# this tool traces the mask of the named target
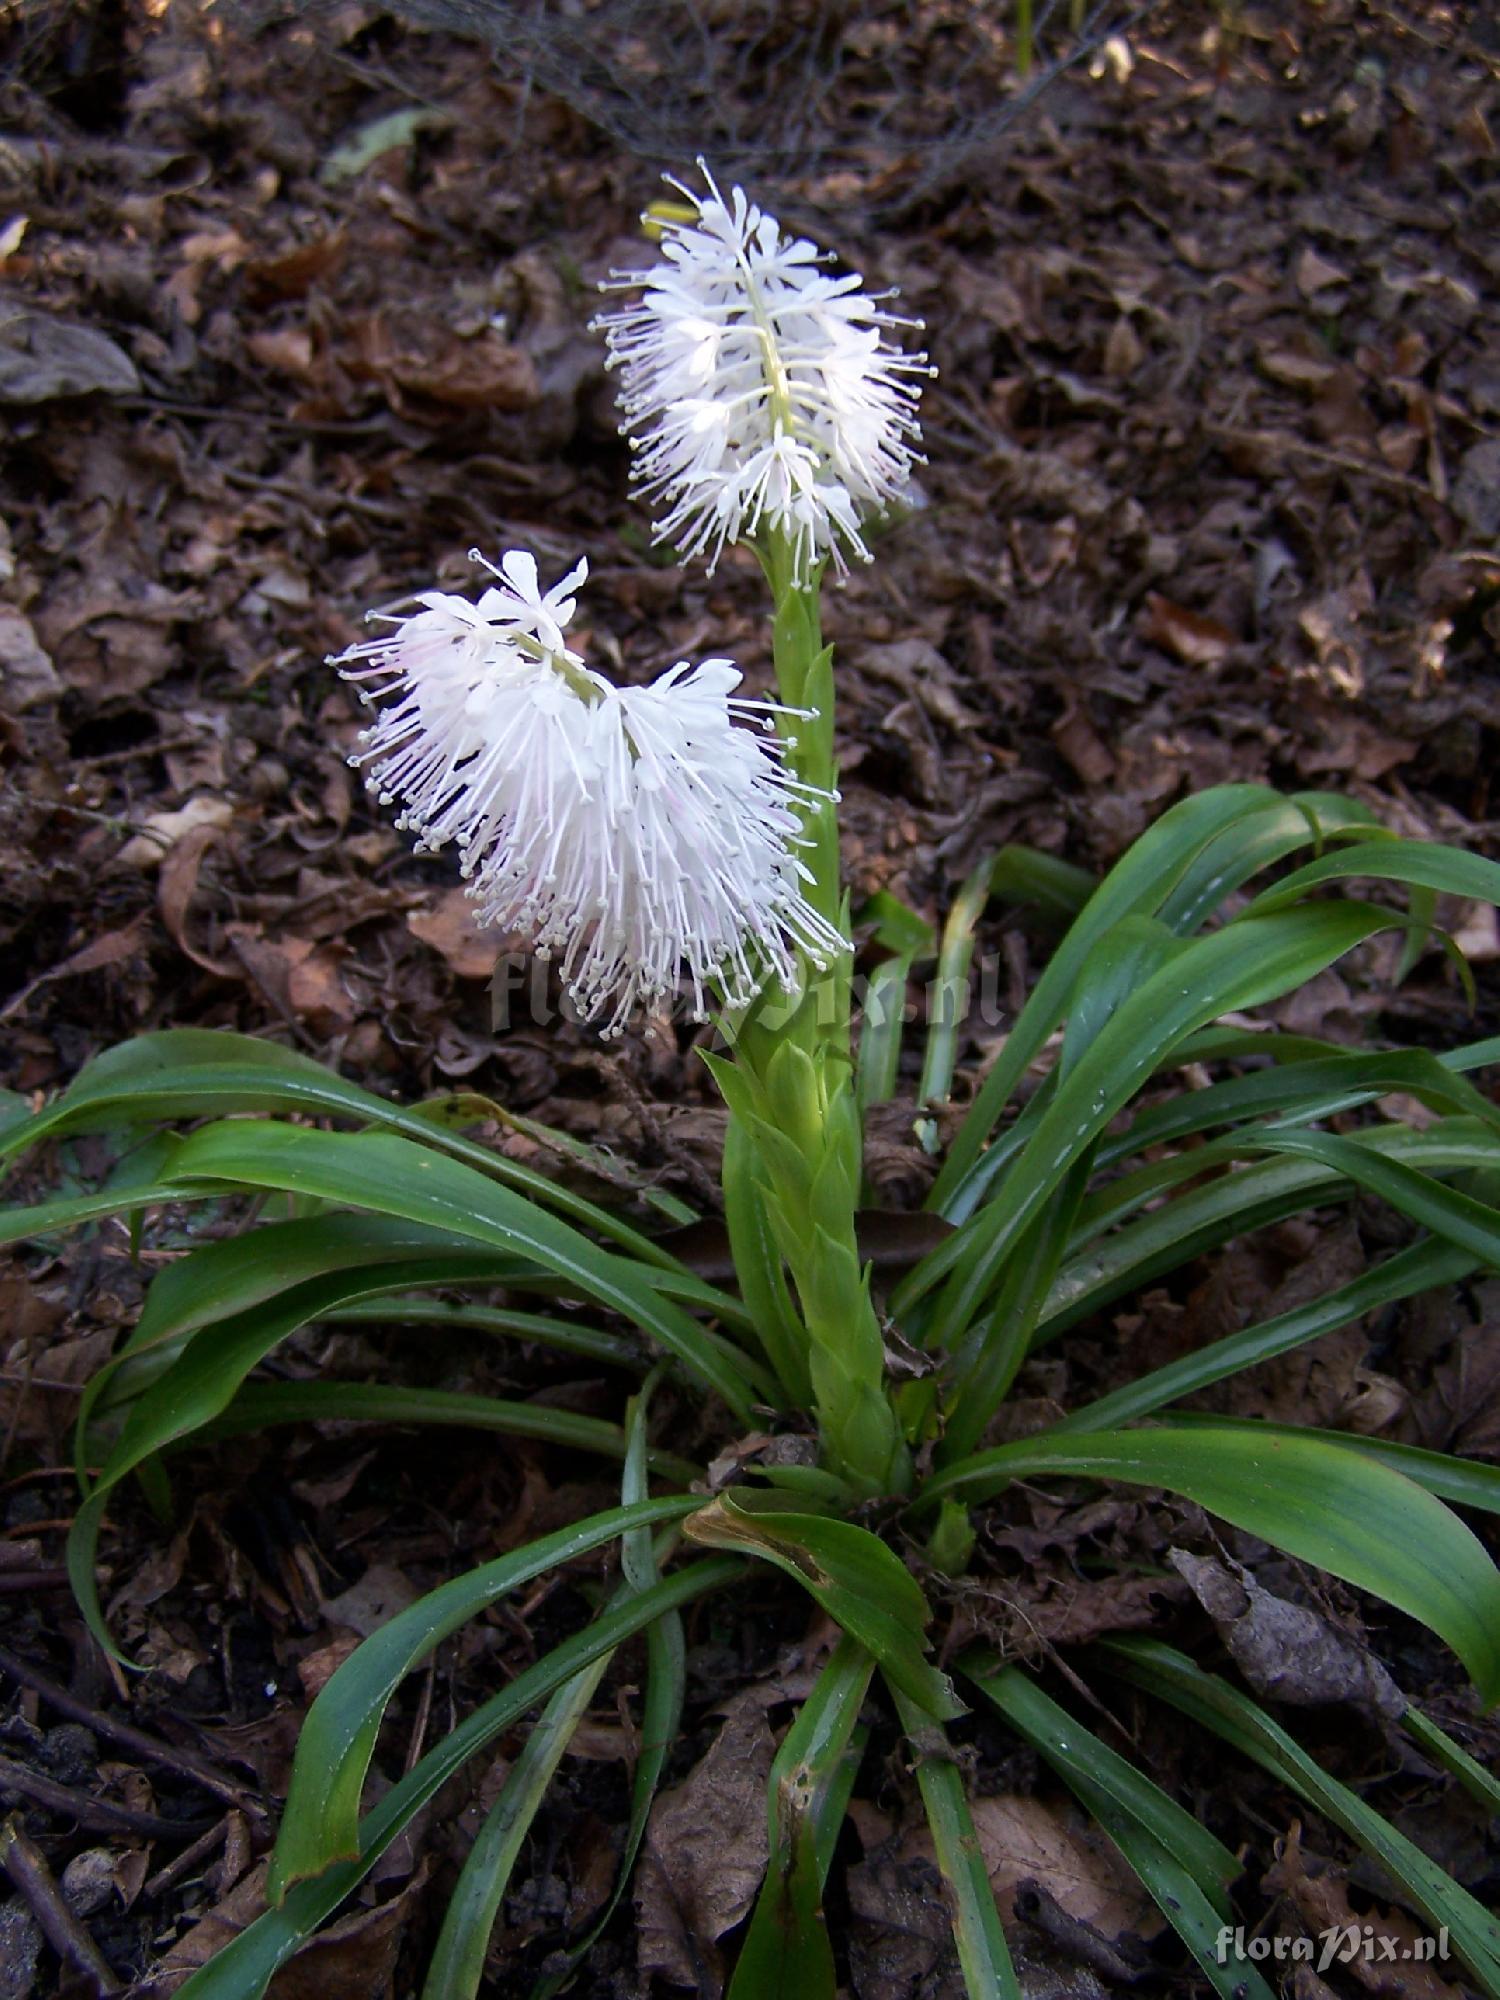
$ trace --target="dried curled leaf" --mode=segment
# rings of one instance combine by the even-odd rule
[[[6,300],[0,302],[0,403],[23,405],[94,393],[121,395],[139,394],[142,385],[132,360],[109,336],[91,327],[74,325]]]

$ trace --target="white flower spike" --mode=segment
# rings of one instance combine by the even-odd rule
[[[866,294],[857,275],[833,276],[811,242],[790,238],[735,186],[727,202],[700,161],[709,192],[703,197],[672,181],[692,207],[692,219],[649,218],[661,232],[663,260],[643,273],[615,273],[605,289],[640,289],[639,301],[598,317],[621,380],[622,429],[635,453],[633,476],[658,513],[655,534],[689,556],[705,552],[712,568],[725,546],[770,528],[790,539],[799,583],[830,557],[841,574],[850,555],[869,560],[861,524],[899,500],[917,462],[919,382],[933,373],[924,353],[904,354],[887,338],[892,328],[921,326],[884,310],[885,294]]]
[[[558,954],[563,983],[585,1019],[609,1009],[603,1033],[617,1036],[633,1008],[656,1004],[676,988],[679,966],[686,965],[695,1019],[705,1019],[711,986],[728,1006],[744,1005],[771,979],[793,989],[800,952],[821,969],[848,944],[803,897],[802,818],[830,796],[798,781],[787,769],[773,720],[799,712],[733,695],[742,676],[727,659],[678,663],[645,688],[619,688],[589,667],[564,641],[585,562],[543,594],[532,555],[506,553],[479,602],[435,591],[416,598],[421,609],[331,660],[380,713],[355,759],[377,797],[403,806],[397,825],[419,833],[419,852],[455,842],[483,925],[530,932],[541,955]]]

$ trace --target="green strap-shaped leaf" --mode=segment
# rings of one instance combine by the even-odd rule
[[[1304,1426],[1284,1425],[1256,1420],[1253,1429],[1270,1435],[1311,1438],[1339,1449],[1351,1451],[1401,1474],[1450,1505],[1461,1505],[1500,1514],[1500,1465],[1357,1433]],[[1170,1412],[1162,1420],[1170,1427],[1211,1431],[1235,1424],[1236,1420],[1202,1412]]]
[[[900,1559],[874,1535],[852,1523],[772,1508],[769,1495],[754,1509],[722,1493],[683,1524],[689,1540],[756,1556],[772,1563],[800,1582],[842,1629],[874,1655],[883,1672],[924,1714],[946,1719],[964,1712],[949,1679],[924,1659],[930,1611],[920,1587]]]
[[[1100,1785],[1092,1783],[1083,1771],[1076,1770],[1065,1777],[1070,1789],[1109,1837],[1194,1957],[1209,1987],[1222,2000],[1277,2000],[1272,1990],[1254,1966],[1223,1956],[1227,1926],[1195,1877]]]
[[[1382,1865],[1436,1930],[1447,1928],[1453,1948],[1474,1973],[1489,2000],[1500,2000],[1500,1922],[1417,1846],[1320,1766],[1263,1710],[1227,1682],[1201,1671],[1184,1655],[1159,1642],[1134,1636],[1101,1642],[1094,1656],[1112,1672],[1177,1708],[1268,1771],[1343,1830]]]
[[[612,1510],[546,1536],[443,1585],[388,1621],[339,1667],[316,1698],[299,1736],[286,1809],[268,1880],[268,1896],[279,1902],[294,1883],[358,1852],[359,1802],[381,1717],[400,1680],[447,1636],[517,1587],[636,1528],[683,1519],[703,1504],[696,1497],[670,1496]]]
[[[1417,1096],[1432,1086],[1432,1102],[1450,1094],[1432,1073],[1433,1062],[1446,1078],[1500,1061],[1500,1037],[1489,1038],[1436,1055],[1410,1050],[1362,1055],[1312,1037],[1213,1026],[1184,1038],[1158,1065],[1156,1075],[1192,1064],[1237,1061],[1271,1062],[1279,1067],[1176,1095],[1140,1114],[1122,1135],[1102,1137],[1097,1158],[1100,1166],[1113,1165],[1153,1145],[1263,1110],[1279,1111],[1284,1122],[1300,1122],[1370,1100],[1390,1088],[1409,1089]],[[944,1214],[957,1225],[968,1220],[1027,1142],[1045,1110],[1057,1081],[1052,1069],[1012,1125],[992,1141],[945,1206]],[[1318,1108],[1317,1100],[1289,1101],[1300,1080],[1320,1061],[1339,1066],[1329,1070],[1329,1081],[1344,1088]],[[929,1262],[933,1279],[946,1276],[958,1254],[961,1239],[953,1236]],[[1371,1065],[1364,1082],[1376,1088],[1352,1089],[1351,1072],[1354,1064]],[[1400,1081],[1391,1085],[1380,1080],[1388,1065],[1400,1065]],[[1461,1095],[1450,1099],[1472,1115],[1476,1104]],[[1288,1101],[1280,1100],[1276,1076],[1286,1076]],[[1484,1118],[1493,1122],[1500,1114],[1482,1098]],[[1269,1101],[1257,1105],[1258,1093]]]
[[[559,1763],[583,1720],[613,1656],[607,1653],[578,1672],[553,1693],[538,1720],[528,1729],[525,1740],[472,1846],[451,1897],[422,1989],[422,2000],[474,2000],[480,1989],[493,1930],[512,1872]]]
[[[838,1978],[822,1908],[822,1893],[867,1733],[859,1724],[859,1711],[873,1671],[872,1657],[846,1634],[842,1637],[786,1735],[772,1764],[769,1786],[769,1863],[735,1969],[728,2000],[834,2000]]]
[[[1390,913],[1352,904],[1333,904],[1287,910],[1253,924],[1242,922],[1191,941],[1125,1000],[1063,1079],[999,1193],[962,1228],[963,1243],[953,1267],[925,1330],[929,1344],[952,1349],[987,1298],[1015,1241],[1084,1151],[1124,1106],[1176,1042],[1225,1011],[1254,1007],[1304,982],[1393,920]],[[894,1302],[898,1312],[929,1288],[931,1265],[924,1259]]]
[[[648,1360],[640,1343],[630,1337],[584,1323],[570,1314],[542,1314],[403,1293],[380,1294],[373,1301],[337,1308],[324,1316],[331,1323],[394,1325],[429,1325],[513,1338],[639,1373],[644,1372]]]
[[[1409,1703],[1401,1718],[1401,1725],[1425,1751],[1454,1776],[1491,1817],[1500,1816],[1500,1777],[1482,1765],[1431,1719]]]
[[[914,1754],[915,1771],[939,1866],[948,1890],[956,1944],[968,2000],[1022,2000],[966,1794],[963,1776],[943,1729],[915,1706],[894,1683],[891,1689],[903,1730]]]
[[[257,1432],[271,1424],[326,1421],[452,1426],[540,1440],[618,1460],[625,1458],[626,1438],[620,1425],[551,1405],[414,1387],[332,1381],[256,1383],[243,1387],[222,1416],[204,1429],[204,1439]],[[653,1450],[648,1457],[653,1472],[683,1485],[704,1476],[703,1468],[672,1454]]]
[[[1500,864],[1464,850],[1443,844],[1387,838],[1352,846],[1314,860],[1258,896],[1243,913],[1249,919],[1300,899],[1311,889],[1327,883],[1359,878],[1397,882],[1475,900],[1500,905]]]
[[[1187,945],[1156,918],[1136,915],[1124,918],[1098,940],[1085,961],[1070,999],[1059,1064],[1059,1082],[1063,1082],[1134,992],[1180,957]]]
[[[162,1269],[154,1279],[121,1354],[135,1354],[251,1308],[314,1278],[434,1251],[475,1255],[472,1237],[391,1216],[336,1212],[288,1221],[267,1223],[234,1236],[205,1244]]]
[[[95,1415],[136,1396],[169,1368],[186,1343],[205,1328],[293,1293],[303,1284],[344,1272],[360,1274],[349,1296],[366,1296],[373,1288],[366,1280],[382,1266],[400,1263],[409,1270],[427,1256],[433,1260],[433,1283],[508,1283],[531,1265],[476,1246],[457,1232],[432,1229],[399,1218],[337,1213],[250,1228],[240,1235],[205,1244],[162,1269],[152,1283],[133,1329],[124,1344],[90,1381],[80,1415],[80,1438]]]
[[[1500,1129],[1500,1109],[1452,1069],[1424,1050],[1402,1050],[1367,1054],[1352,1053],[1284,1064],[1224,1080],[1143,1112],[1123,1135],[1100,1146],[1101,1165],[1198,1132],[1265,1115],[1287,1125],[1318,1121],[1396,1091],[1411,1096],[1435,1112],[1477,1118]]]
[[[69,1531],[66,1559],[71,1584],[92,1634],[117,1658],[98,1600],[94,1566],[99,1533],[113,1490],[127,1475],[223,1414],[249,1373],[281,1340],[341,1302],[397,1284],[491,1276],[484,1257],[462,1252],[374,1265],[364,1271],[337,1271],[302,1284],[226,1320],[182,1336],[183,1345],[163,1373],[130,1404],[120,1432]],[[80,1424],[80,1464],[84,1463],[86,1443]]]
[[[1182,1939],[1220,2000],[1274,2000],[1271,1990],[1254,1967],[1221,1959],[1219,1945],[1229,1907],[1223,1889],[1242,1871],[1235,1857],[1174,1800],[1050,1699],[1014,1666],[996,1671],[982,1660],[960,1661],[960,1667],[1028,1742],[1039,1750],[1115,1844]]]
[[[1342,1174],[1311,1160],[1283,1158],[1262,1161],[1189,1190],[1098,1241],[1091,1239],[1188,1179],[1262,1150],[1253,1139],[1237,1137],[1209,1143],[1177,1158],[1121,1177],[1089,1198],[1081,1211],[1076,1241],[1057,1278],[1038,1327],[1038,1341],[1049,1338],[1124,1292],[1139,1288],[1156,1275],[1278,1219],[1343,1198],[1352,1188]],[[1495,1168],[1495,1135],[1473,1120],[1449,1119],[1420,1134],[1392,1125],[1353,1135],[1348,1142],[1434,1175]]]
[[[1263,1129],[1254,1136],[1255,1146],[1266,1151],[1314,1160],[1367,1191],[1379,1195],[1398,1211],[1491,1268],[1500,1270],[1500,1209],[1452,1188],[1411,1166],[1349,1138],[1319,1131]],[[1500,1138],[1492,1135],[1488,1168],[1500,1168]]]
[[[1051,1433],[1115,1429],[1163,1409],[1166,1405],[1291,1350],[1398,1300],[1456,1281],[1475,1269],[1475,1259],[1443,1242],[1427,1240],[1402,1250],[1345,1285],[1288,1312],[1226,1336],[1146,1374],[1069,1413],[1050,1428]]]
[[[552,1970],[535,1985],[530,2000],[547,2000],[568,1987],[574,1974],[608,1925],[630,1881],[666,1761],[678,1738],[686,1683],[686,1644],[680,1615],[675,1610],[664,1612],[646,1629],[646,1680],[629,1818],[618,1862],[614,1889],[585,1936],[564,1952],[549,1955]],[[629,1504],[646,1497],[645,1416],[651,1383],[649,1379],[627,1410],[626,1426],[630,1442],[622,1485],[622,1504]],[[621,1569],[625,1588],[637,1594],[650,1593],[658,1584],[657,1556],[649,1529],[634,1529],[621,1538]]]
[[[1161,921],[1184,936],[1194,931],[1236,890],[1255,874],[1318,840],[1360,838],[1376,831],[1369,807],[1331,794],[1304,793],[1273,801],[1217,837],[1194,860],[1156,912]]]
[[[974,945],[974,932],[988,899],[993,862],[984,862],[970,874],[954,898],[944,924],[932,992],[936,1003],[930,1010],[926,1043],[916,1098],[923,1107],[948,1101],[957,1054],[959,1030],[965,1015]]]
[[[1339,1045],[1304,1036],[1212,1026],[1183,1038],[1157,1065],[1156,1075],[1183,1069],[1190,1064],[1237,1060],[1294,1062],[1348,1055]],[[1055,1065],[1046,1074],[1014,1121],[991,1141],[943,1206],[943,1215],[957,1226],[969,1220],[1026,1143],[1046,1109],[1058,1078]],[[1103,1139],[1099,1156],[1106,1161],[1129,1155],[1128,1134],[1117,1140]],[[932,1270],[934,1277],[944,1276],[952,1264],[934,1256]],[[1167,1110],[1180,1100],[1173,1098],[1162,1109]],[[1500,1054],[1486,1060],[1500,1060]]]
[[[743,1117],[731,1116],[725,1136],[722,1172],[726,1224],[739,1286],[757,1335],[792,1406],[805,1409],[811,1406],[812,1394],[808,1363],[808,1336],[793,1303],[762,1189],[754,1144]]]
[[[480,1988],[494,1924],[514,1866],[545,1792],[614,1655],[605,1653],[556,1690],[527,1738],[466,1860],[447,1910],[423,1989],[423,2000],[473,2000]],[[630,1402],[623,1436],[626,1449],[621,1491],[622,1507],[647,1499],[646,1420],[653,1377]],[[650,1589],[659,1579],[649,1528],[638,1527],[622,1538],[622,1582],[614,1597],[617,1604]]]
[[[560,1128],[519,1113],[481,1093],[463,1088],[443,1097],[425,1100],[412,1109],[419,1116],[459,1131],[484,1118],[535,1141],[538,1146],[580,1166],[604,1184],[622,1190],[654,1209],[671,1225],[682,1226],[698,1221],[698,1211],[668,1190],[655,1185],[649,1173],[604,1144],[595,1144]]]
[[[212,1030],[174,1029],[132,1038],[95,1058],[57,1100],[23,1126],[8,1128],[0,1140],[2,1160],[46,1138],[117,1125],[123,1117],[140,1122],[280,1110],[339,1117],[401,1133],[459,1159],[604,1235],[640,1260],[669,1267],[675,1259],[622,1219],[531,1168],[525,1167],[425,1117],[352,1084],[313,1059],[258,1038]]]
[[[957,1668],[1027,1741],[1041,1751],[1069,1783],[1080,1772],[1106,1791],[1189,1871],[1219,1912],[1228,1912],[1224,1890],[1242,1873],[1241,1863],[1221,1841],[1150,1779],[1044,1693],[1031,1677],[1014,1665],[1000,1666],[992,1657],[979,1652],[962,1657]]]
[[[1054,920],[1071,921],[1082,911],[1099,886],[1098,878],[1086,869],[1020,843],[1008,843],[997,852],[989,865],[989,895],[1008,903],[1033,905]]]
[[[943,1214],[999,1120],[1013,1090],[1062,1017],[1078,975],[1095,941],[1126,915],[1157,910],[1199,852],[1230,827],[1280,801],[1265,787],[1247,785],[1216,788],[1182,801],[1168,811],[1136,842],[1095,891],[1048,965],[955,1136],[926,1205]]]
[[[1046,1433],[978,1454],[929,1480],[921,1500],[925,1506],[947,1492],[992,1493],[1013,1478],[1068,1474],[1154,1486],[1184,1494],[1220,1517],[1382,1599],[1425,1624],[1452,1646],[1486,1700],[1500,1699],[1500,1575],[1476,1536],[1447,1507],[1411,1480],[1362,1454],[1297,1434],[1272,1434],[1263,1425],[1222,1426],[1208,1432],[1173,1428],[1083,1435]]]
[[[955,1140],[928,1203],[957,1221],[973,1206],[967,1183],[1015,1085],[1065,1011],[1066,997],[1094,941],[1123,916],[1153,913],[1178,934],[1192,933],[1224,896],[1254,873],[1317,837],[1362,843],[1351,852],[1324,857],[1264,894],[1236,921],[1288,907],[1322,881],[1361,875],[1408,882],[1417,889],[1408,923],[1408,959],[1419,946],[1429,918],[1432,887],[1495,899],[1495,865],[1447,848],[1398,841],[1367,825],[1367,810],[1331,795],[1301,794],[1287,800],[1253,787],[1225,787],[1198,795],[1168,812],[1125,856],[1086,907],[1035,991]]]
[[[871,930],[873,941],[886,950],[912,959],[931,957],[935,950],[935,937],[931,926],[915,909],[887,890],[877,890],[852,913],[852,923],[857,931]]]
[[[1049,1203],[1026,1227],[1000,1276],[993,1303],[981,1318],[971,1322],[951,1357],[945,1401],[946,1431],[939,1448],[939,1461],[962,1457],[972,1450],[1000,1406],[1024,1360],[1087,1191],[1098,1140],[1087,1140],[1062,1176]],[[1133,991],[1183,952],[1184,944],[1155,919],[1137,915],[1123,920],[1100,939],[1089,956],[1072,999],[1057,1075],[1060,1089]]]
[[[914,960],[909,956],[896,956],[880,961],[870,973],[863,1001],[856,1074],[856,1097],[862,1114],[890,1100],[896,1092],[908,984]]]
[[[718,1557],[681,1569],[648,1591],[616,1605],[527,1670],[440,1741],[380,1801],[358,1826],[358,1858],[336,1863],[314,1879],[302,1882],[237,1936],[179,1990],[184,2000],[260,2000],[278,1969],[357,1886],[392,1843],[462,1766],[576,1673],[635,1634],[700,1597],[727,1587],[742,1574],[742,1564]]]
[[[0,1246],[59,1233],[105,1216],[134,1215],[146,1209],[172,1203],[219,1199],[229,1190],[213,1189],[171,1179],[123,1188],[106,1188],[88,1195],[63,1197],[37,1204],[0,1210]]]
[[[774,1382],[753,1362],[723,1342],[710,1342],[695,1322],[662,1297],[635,1264],[592,1243],[564,1221],[466,1165],[390,1133],[343,1134],[257,1121],[231,1121],[204,1128],[184,1141],[178,1164],[182,1177],[272,1187],[441,1228],[502,1251],[531,1258],[564,1279],[581,1294],[618,1311],[651,1334],[701,1382],[715,1390],[742,1421],[749,1422],[754,1393],[774,1398]]]
[[[1089,1146],[1062,1179],[1050,1204],[1029,1224],[1003,1274],[993,1306],[969,1328],[952,1360],[943,1400],[946,1427],[938,1448],[939,1463],[961,1458],[971,1452],[1000,1407],[1026,1359],[1086,1189],[1093,1162],[1093,1149]]]

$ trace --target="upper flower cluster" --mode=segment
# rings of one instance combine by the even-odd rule
[[[609,288],[641,288],[639,301],[600,316],[614,366],[621,368],[623,427],[637,453],[633,474],[659,513],[655,532],[687,555],[707,552],[712,566],[725,546],[769,528],[789,539],[799,581],[830,556],[841,571],[849,553],[869,559],[861,524],[899,499],[917,459],[919,382],[931,373],[924,354],[904,354],[887,338],[892,328],[919,325],[888,312],[856,275],[833,276],[812,243],[788,236],[735,186],[726,202],[704,167],[708,196],[679,188],[691,205],[691,219],[660,219],[663,260],[644,273],[615,273]]]
[[[379,798],[403,806],[398,825],[419,831],[419,850],[455,842],[483,924],[527,931],[542,953],[559,952],[563,982],[586,1019],[610,1007],[604,1033],[621,1033],[628,1013],[671,992],[685,962],[697,1017],[704,1018],[711,984],[729,1006],[744,1004],[771,978],[795,987],[798,950],[821,965],[845,942],[805,901],[807,870],[797,857],[804,811],[825,799],[788,772],[771,726],[778,707],[733,696],[741,677],[731,661],[680,662],[646,688],[616,688],[565,643],[585,562],[543,593],[531,554],[507,552],[478,602],[436,591],[417,597],[421,609],[333,660],[380,712],[357,758]]]

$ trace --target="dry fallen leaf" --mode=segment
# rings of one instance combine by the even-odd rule
[[[265,259],[251,258],[244,267],[247,301],[253,307],[304,297],[313,283],[338,271],[344,259],[347,239],[341,230],[313,238],[277,256]]]
[[[397,1896],[373,1909],[354,1909],[304,1945],[277,1973],[268,1990],[268,2000],[390,2000],[397,1958],[408,1921],[414,1916],[427,1871],[424,1865]],[[154,1973],[148,1989],[154,1998],[170,1994],[265,1911],[266,1862],[261,1863],[238,1883],[220,1903],[169,1950]]]
[[[978,1842],[1002,1916],[1012,1916],[1017,1886],[1028,1881],[1041,1884],[1064,1911],[1112,1941],[1128,1934],[1146,1935],[1159,1925],[1153,1905],[1101,1833],[1037,1798],[1013,1794],[1002,1794],[974,1800],[971,1808]]]
[[[158,907],[168,933],[184,954],[197,964],[220,977],[235,978],[242,975],[238,963],[215,959],[193,942],[186,929],[188,909],[198,883],[201,867],[208,850],[222,838],[223,828],[212,820],[196,825],[174,842],[163,858],[158,879]]]
[[[226,926],[225,934],[251,977],[282,1016],[306,1021],[316,1033],[333,1034],[352,1024],[358,1009],[342,978],[343,956],[337,948],[305,938],[266,939],[254,925],[236,923]]]
[[[30,621],[13,606],[0,604],[0,707],[17,716],[38,704],[58,697],[62,685],[51,658],[40,644]]]
[[[1111,379],[1121,380],[1131,377],[1137,372],[1145,358],[1145,348],[1127,316],[1121,316],[1112,326],[1106,341],[1104,356],[1104,371]]]
[[[141,950],[148,917],[143,913],[125,926],[93,939],[58,964],[48,968],[7,1000],[0,1012],[1,1021],[21,1011],[34,993],[52,983],[128,963]]]
[[[1500,439],[1490,438],[1473,445],[1465,454],[1453,485],[1452,498],[1453,510],[1476,537],[1491,539],[1500,534]]]
[[[142,388],[134,363],[113,339],[95,328],[70,324],[46,314],[27,309],[12,297],[0,299],[0,403],[24,405],[89,394],[136,395]]]
[[[409,1577],[394,1564],[374,1563],[353,1585],[336,1596],[324,1600],[320,1607],[323,1616],[332,1624],[346,1627],[362,1637],[368,1637],[391,1618],[414,1602],[420,1593]]]
[[[716,1942],[747,1915],[764,1875],[769,1853],[765,1791],[775,1744],[754,1689],[733,1704],[714,1743],[683,1783],[660,1796],[653,1808],[634,1884],[638,1915],[638,1961],[641,1972],[687,1987],[712,2000],[723,1990],[723,1966]]]
[[[1223,660],[1236,643],[1233,634],[1217,621],[1177,604],[1155,592],[1147,593],[1139,628],[1142,638],[1160,647],[1185,665],[1203,667],[1215,666]]]
[[[1419,752],[1419,744],[1394,735],[1346,707],[1312,698],[1303,705],[1298,719],[1309,740],[1300,751],[1300,767],[1306,772],[1345,772],[1371,783],[1403,764],[1411,761]]]
[[[1325,353],[1311,353],[1298,348],[1267,343],[1256,349],[1257,364],[1270,379],[1288,387],[1312,390],[1320,388],[1336,373],[1338,364]]]
[[[1063,756],[1086,784],[1103,785],[1114,775],[1115,759],[1093,725],[1076,692],[1069,688],[1065,694],[1065,707],[1062,716],[1052,725],[1051,734]]]
[[[305,1656],[297,1665],[298,1679],[306,1699],[311,1704],[334,1674],[354,1652],[362,1641],[358,1633],[351,1630],[340,1633],[328,1644]]]
[[[1472,963],[1488,963],[1500,958],[1500,915],[1494,906],[1487,903],[1466,904],[1462,921],[1449,931],[1453,942]]]
[[[1385,2000],[1464,2000],[1463,1989],[1440,1977],[1436,1971],[1414,1957],[1416,1946],[1427,1937],[1402,1910],[1378,1906],[1356,1913],[1349,1901],[1347,1878],[1330,1863],[1321,1863],[1303,1854],[1300,1823],[1294,1821],[1280,1846],[1279,1858],[1262,1879],[1262,1889],[1285,1896],[1302,1921],[1306,1934],[1316,1939],[1329,1932],[1341,1933],[1346,1942],[1331,1962],[1368,1992]],[[1394,1954],[1388,1959],[1379,1946],[1383,1939]],[[1366,1947],[1367,1927],[1375,1949]]]
[[[45,1944],[43,1931],[20,1896],[13,1895],[0,1902],[0,1966],[4,1966],[7,2000],[12,1996],[28,1996],[36,1991],[36,1977]]]
[[[311,332],[303,326],[256,330],[248,335],[246,345],[250,354],[260,365],[310,385],[318,382],[323,371],[317,365]]]
[[[221,831],[231,825],[235,810],[227,798],[204,794],[191,799],[181,809],[160,811],[146,815],[139,831],[121,849],[116,859],[121,865],[145,870],[158,866],[177,844],[198,829],[209,828]]]
[[[1303,298],[1311,300],[1319,294],[1349,284],[1349,273],[1308,246],[1299,253],[1294,268],[1294,281]]]
[[[1166,1559],[1189,1584],[1253,1691],[1265,1697],[1297,1705],[1348,1704],[1376,1717],[1394,1721],[1406,1708],[1406,1699],[1378,1660],[1316,1610],[1272,1595],[1241,1567],[1173,1548]]]
[[[915,1993],[936,2000],[963,2000],[965,1988],[953,1947],[952,1928],[928,1830],[922,1821],[907,1826],[899,1836],[879,1840],[880,1822],[860,1801],[855,1809],[868,1858],[848,1870],[847,1887],[851,1920],[849,1955],[852,1983],[859,2000],[907,2000]]]
[[[427,314],[392,309],[353,323],[354,351],[342,357],[350,376],[378,382],[394,410],[405,411],[412,396],[455,409],[519,411],[537,404],[541,393],[534,361],[525,350],[507,342],[492,328],[469,340],[460,337]]]
[[[458,979],[486,980],[494,973],[503,939],[493,928],[481,929],[476,920],[476,905],[463,887],[453,887],[441,893],[429,909],[408,914],[407,927],[413,936],[439,952]]]

